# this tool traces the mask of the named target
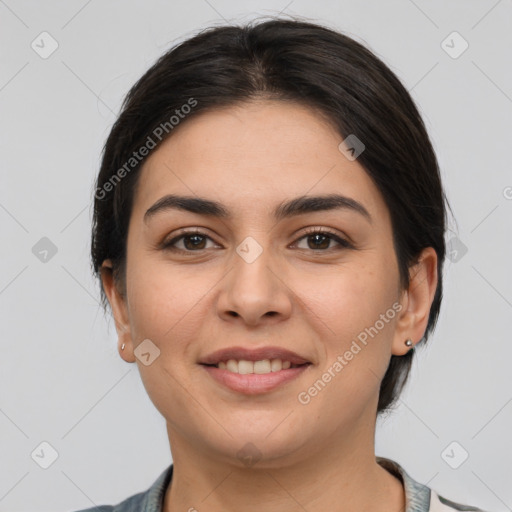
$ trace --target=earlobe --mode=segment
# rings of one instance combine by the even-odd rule
[[[424,249],[418,259],[417,263],[410,268],[410,280],[408,289],[403,291],[401,303],[403,307],[402,311],[397,321],[392,348],[392,355],[404,355],[422,339],[427,326],[431,307],[435,294],[438,282],[437,263],[437,254],[431,246]],[[407,342],[410,338],[412,345]]]
[[[113,274],[113,269],[111,260],[105,260],[100,269],[103,288],[110,304],[118,336],[118,349],[121,356],[126,362],[135,362],[135,358],[133,352],[133,345],[127,305],[125,298],[119,289]]]

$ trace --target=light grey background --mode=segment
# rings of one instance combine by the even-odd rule
[[[510,153],[512,129],[511,1],[355,1],[256,0],[122,1],[58,1],[0,0],[0,173],[0,228],[2,233],[0,287],[0,511],[65,511],[105,503],[115,503],[148,487],[171,461],[163,419],[146,396],[135,364],[126,364],[117,353],[114,323],[103,318],[89,265],[90,207],[102,146],[129,86],[169,47],[213,23],[247,21],[259,15],[280,13],[303,16],[341,30],[367,45],[397,73],[420,107],[439,158],[446,189],[459,225],[451,223],[447,241],[455,235],[466,248],[445,265],[445,294],[440,321],[429,346],[419,352],[409,384],[395,413],[379,423],[376,453],[396,460],[415,478],[450,499],[496,511],[512,510],[512,392],[511,373],[512,283],[511,274],[512,180]],[[58,459],[47,469],[42,469],[30,455],[45,440],[58,452]],[[31,250],[42,237],[49,237],[58,252],[43,263]],[[58,49],[45,60],[31,48],[32,41],[40,52],[51,50],[51,40],[39,35],[46,30],[58,44]],[[448,36],[455,30],[470,44],[465,52],[453,59],[463,42]],[[470,456],[457,470],[447,465],[459,461],[464,449]],[[440,456],[452,441],[460,443],[445,457]]]

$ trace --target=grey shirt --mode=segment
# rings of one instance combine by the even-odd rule
[[[377,462],[384,468],[401,480],[404,486],[406,502],[406,512],[449,512],[455,510],[464,511],[485,512],[481,509],[453,502],[442,497],[428,487],[412,479],[399,464],[387,458],[377,457]],[[165,493],[171,481],[173,469],[172,464],[163,471],[149,489],[134,495],[115,505],[103,505],[81,510],[75,512],[163,512],[163,504]]]

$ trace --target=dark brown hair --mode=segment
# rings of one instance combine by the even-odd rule
[[[98,278],[104,259],[111,259],[116,280],[124,291],[127,235],[135,188],[142,164],[141,148],[154,148],[171,135],[174,129],[191,118],[212,109],[234,105],[256,98],[265,98],[296,102],[311,107],[329,120],[343,139],[352,133],[365,144],[365,149],[357,158],[381,193],[390,212],[402,288],[409,287],[409,269],[423,248],[434,247],[438,257],[438,283],[423,341],[427,340],[437,321],[442,297],[442,269],[445,256],[445,229],[447,200],[443,190],[436,156],[422,119],[410,95],[393,72],[365,46],[342,33],[312,22],[284,19],[273,19],[265,21],[257,20],[243,26],[223,26],[206,29],[168,51],[139,79],[126,96],[121,112],[106,141],[95,193],[91,251],[93,271]],[[397,399],[408,377],[414,351],[402,356],[392,356],[381,385],[378,408],[379,413],[390,407]],[[102,303],[105,309],[108,303],[100,280]]]

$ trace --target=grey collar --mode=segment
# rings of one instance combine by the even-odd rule
[[[424,485],[414,480],[399,464],[392,460],[387,458],[377,456],[376,459],[379,464],[385,469],[402,481],[404,487],[406,502],[406,508],[405,512],[424,512],[429,511],[431,498],[431,489]]]

